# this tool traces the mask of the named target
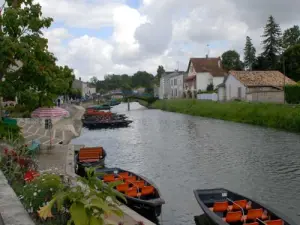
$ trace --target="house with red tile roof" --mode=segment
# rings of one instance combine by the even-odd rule
[[[190,58],[190,59],[187,70],[187,76],[185,79],[184,86],[185,92],[191,91],[191,92],[194,98],[195,97],[194,93],[199,91],[200,90],[202,91],[206,91],[209,84],[213,84],[214,86],[215,87],[223,82],[224,78],[225,77],[227,73],[226,72],[222,67],[221,59],[220,57],[216,58],[211,58],[205,57],[207,58]]]
[[[278,71],[229,71],[229,75],[225,78],[223,83],[218,86],[218,97],[220,101],[238,99],[255,102],[271,102],[284,103],[284,93],[283,89],[285,85],[293,85],[297,83]]]

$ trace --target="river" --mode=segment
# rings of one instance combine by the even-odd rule
[[[127,104],[121,104],[114,107],[112,111],[127,114],[129,118],[134,121],[128,128],[89,131],[83,128],[80,138],[74,139],[71,143],[92,146],[102,145],[107,151],[106,165],[119,167],[136,172],[153,180],[159,188],[166,203],[163,207],[163,211],[159,223],[165,225],[194,225],[194,216],[200,215],[202,211],[194,198],[193,189],[224,187],[234,191],[256,199],[261,202],[269,205],[287,215],[300,225],[300,135],[266,128],[212,119],[197,117],[158,110],[150,110],[136,103],[131,103],[131,111],[127,111]]]

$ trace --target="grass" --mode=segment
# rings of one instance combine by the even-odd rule
[[[207,117],[231,121],[256,125],[275,128],[295,132],[300,132],[300,106],[290,105],[284,104],[258,103],[236,102],[228,102],[224,103],[207,101],[202,101],[190,99],[178,99],[174,100],[159,100],[152,104],[151,108],[161,109],[167,111],[182,113],[197,116]]]

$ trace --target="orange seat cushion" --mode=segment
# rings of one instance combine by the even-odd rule
[[[131,184],[134,184],[132,185],[138,188],[143,188],[145,185],[144,181],[135,181]]]
[[[214,202],[214,204],[212,208],[210,208],[211,211],[218,212],[223,212],[227,211],[228,207],[229,206],[228,201],[223,201],[225,202]]]
[[[120,192],[124,192],[128,191],[129,187],[130,186],[126,183],[118,185],[117,185],[116,189]]]
[[[284,225],[283,220],[279,219],[277,220],[273,220],[265,221],[265,224],[268,225],[283,225],[283,223]]]
[[[142,196],[153,194],[155,190],[153,186],[145,186],[142,188],[141,195],[144,195]]]
[[[138,188],[135,187],[131,188],[126,191],[126,195],[130,196],[131,197],[137,197],[138,194],[137,189]]]
[[[225,218],[222,219],[228,223],[239,222],[240,222],[242,218],[242,213],[241,211],[238,211],[234,212],[228,212]]]

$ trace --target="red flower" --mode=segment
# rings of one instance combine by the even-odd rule
[[[33,181],[35,177],[39,176],[39,173],[36,171],[35,171],[30,170],[26,172],[24,176],[24,180],[27,182],[29,182]]]
[[[4,154],[7,155],[8,155],[8,149],[6,147],[4,150]]]
[[[24,167],[26,163],[26,159],[21,157],[19,157],[18,160],[18,164],[22,167]]]

